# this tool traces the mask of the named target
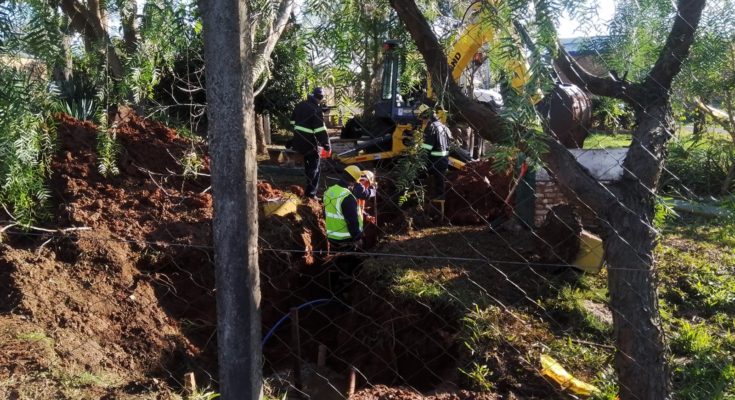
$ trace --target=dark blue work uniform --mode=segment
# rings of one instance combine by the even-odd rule
[[[429,152],[427,168],[428,172],[434,177],[435,183],[435,190],[434,197],[438,199],[444,199],[445,195],[445,175],[449,165],[449,143],[450,133],[448,128],[434,116],[430,120],[425,127],[422,147]]]
[[[330,148],[330,142],[323,119],[323,113],[318,100],[313,95],[309,95],[307,99],[297,104],[293,112],[291,120],[293,124],[294,139],[293,140],[293,149],[304,156],[304,161],[306,180],[306,195],[310,197],[316,197],[320,174],[320,160],[317,146],[320,146],[329,152]]]

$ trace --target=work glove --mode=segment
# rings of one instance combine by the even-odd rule
[[[321,149],[319,153],[320,158],[325,159],[327,159],[331,157],[331,150],[328,148],[321,148]]]

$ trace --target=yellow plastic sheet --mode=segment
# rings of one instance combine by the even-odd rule
[[[596,387],[577,379],[568,372],[554,359],[547,355],[541,355],[541,374],[549,378],[560,385],[564,390],[568,390],[575,394],[583,396],[590,396],[595,392],[600,391]]]
[[[589,232],[582,230],[580,237],[580,250],[576,260],[571,264],[587,273],[599,273],[604,263],[604,254],[603,243],[601,238]]]
[[[285,216],[289,214],[296,213],[297,209],[297,206],[301,204],[301,200],[294,193],[285,193],[281,199],[267,202],[262,204],[264,215],[267,217],[272,215],[281,216]]]

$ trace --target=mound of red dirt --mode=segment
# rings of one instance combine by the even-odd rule
[[[96,229],[106,229],[122,238],[135,241],[161,241],[192,245],[209,245],[209,222],[212,216],[212,198],[206,190],[208,183],[205,177],[184,178],[180,160],[187,154],[195,151],[200,157],[206,173],[208,160],[204,146],[177,136],[174,131],[157,122],[146,120],[129,111],[118,119],[116,133],[120,146],[119,164],[121,174],[107,178],[99,172],[96,148],[97,127],[90,123],[76,120],[65,115],[60,115],[57,130],[60,155],[52,161],[52,191],[58,204],[59,225],[87,226]]]
[[[462,170],[450,172],[447,176],[448,186],[445,207],[445,215],[452,224],[460,225],[487,224],[494,219],[507,213],[508,208],[506,201],[514,182],[512,171],[495,171],[490,160],[467,163]],[[512,195],[507,204],[512,204]]]
[[[50,358],[63,360],[62,364],[32,359],[26,365],[49,378],[90,372],[114,380],[107,392],[108,398],[126,398],[126,394],[154,393],[160,398],[160,382],[176,383],[188,371],[200,372],[200,382],[216,375],[215,306],[211,222],[213,213],[209,179],[206,175],[184,176],[183,159],[196,157],[204,174],[208,172],[209,160],[204,142],[181,137],[163,124],[142,118],[130,110],[122,108],[111,119],[119,148],[119,174],[107,177],[100,173],[97,146],[98,126],[62,114],[57,117],[58,154],[52,160],[51,189],[56,209],[54,227],[84,227],[66,235],[50,234],[31,244],[24,238],[0,249],[0,313],[31,322],[35,330],[52,344]],[[314,263],[310,250],[324,240],[319,202],[309,202],[299,206],[297,214],[261,222],[263,243],[275,242],[278,248],[302,250],[285,260],[263,251],[261,268],[271,276],[286,275],[305,263]],[[264,201],[283,196],[283,191],[261,182],[258,186],[258,199]],[[6,365],[12,365],[13,360],[0,355],[0,376]],[[69,397],[65,394],[55,393],[43,398]],[[7,325],[0,319],[0,331]],[[39,382],[38,386],[49,386],[48,382]]]
[[[406,388],[394,388],[381,385],[359,391],[349,398],[352,400],[392,400],[396,399],[407,400],[495,400],[501,397],[491,394],[485,394],[467,391],[466,390],[454,391],[450,393],[438,393],[434,395],[423,395],[413,390]]]

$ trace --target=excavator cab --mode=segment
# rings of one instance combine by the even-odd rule
[[[401,73],[401,67],[399,50],[400,48],[400,42],[396,40],[386,40],[383,45],[384,58],[383,63],[383,69],[381,85],[381,98],[375,106],[375,117],[387,119],[397,124],[417,123],[418,121],[415,115],[415,108],[411,105],[405,103],[399,91],[399,81]]]

